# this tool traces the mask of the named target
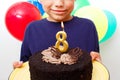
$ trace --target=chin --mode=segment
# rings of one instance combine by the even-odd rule
[[[67,18],[64,16],[56,16],[49,18],[49,19],[56,22],[66,21],[71,19],[71,17]]]

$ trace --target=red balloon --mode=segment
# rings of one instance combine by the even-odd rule
[[[32,4],[28,2],[18,2],[16,3],[15,3],[11,6],[9,8],[7,12],[6,11],[5,19],[5,23],[8,30],[12,35],[13,36],[17,39],[21,41],[23,40],[24,34],[27,24],[34,20],[40,20],[42,17],[37,7],[36,7]]]

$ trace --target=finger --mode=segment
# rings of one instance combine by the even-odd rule
[[[95,59],[96,57],[96,56],[93,51],[92,53],[91,51],[90,55],[93,61]]]
[[[100,58],[96,58],[95,60],[101,63],[102,63],[101,59]]]

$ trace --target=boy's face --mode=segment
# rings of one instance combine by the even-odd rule
[[[49,15],[47,19],[51,21],[57,22],[70,20],[72,17],[71,15],[70,15],[74,7],[74,1],[76,0],[40,0],[41,4],[42,4],[45,11],[48,15]]]

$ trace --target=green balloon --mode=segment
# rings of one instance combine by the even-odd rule
[[[116,18],[114,15],[114,13],[113,15],[110,11],[104,10],[104,12],[106,15],[108,19],[108,29],[105,35],[101,41],[99,43],[105,42],[106,41],[110,38],[111,38],[114,33],[116,30],[117,23]]]
[[[74,15],[74,14],[79,8],[90,5],[89,1],[87,0],[76,0],[75,3],[74,10],[72,11],[72,15]]]

